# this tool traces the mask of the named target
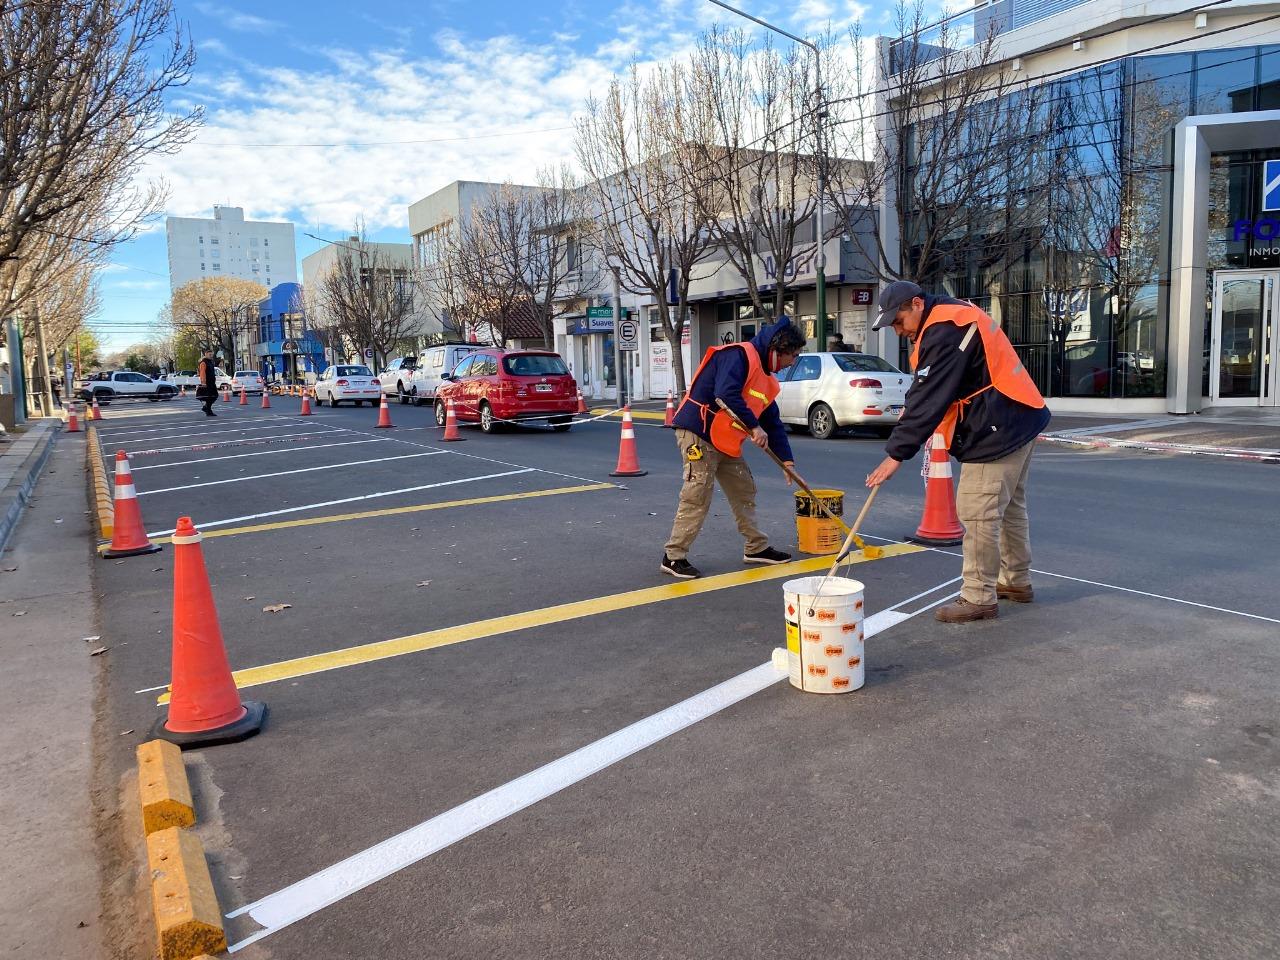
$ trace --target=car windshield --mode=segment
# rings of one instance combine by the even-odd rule
[[[503,362],[504,369],[508,374],[516,376],[538,376],[561,375],[567,374],[568,370],[562,358],[558,355],[540,354],[524,354],[504,357]]]
[[[884,359],[877,356],[861,354],[834,354],[834,360],[843,372],[878,372],[901,373],[898,369]]]
[[[369,368],[365,366],[338,366],[336,369],[336,376],[371,376]]]

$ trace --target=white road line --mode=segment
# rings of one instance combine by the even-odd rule
[[[202,443],[152,449],[134,450],[129,452],[130,458],[143,455],[152,455],[161,453],[190,451],[243,444],[259,444],[273,442],[277,440],[293,438],[330,435],[334,433],[349,432],[342,428],[332,427],[324,427],[294,434],[280,434],[257,438],[250,438]]]
[[[396,495],[534,472],[532,468],[517,470],[428,484],[316,503],[213,521],[197,521],[196,525],[200,530],[309,510]],[[149,537],[167,536],[174,533],[176,529],[148,532]]]
[[[1180,418],[1165,418],[1120,422],[1057,430],[1047,431],[1050,436],[1071,436],[1154,428],[1171,425],[1192,422],[1186,417]]]
[[[536,467],[527,467],[523,465],[466,453],[452,448],[446,449],[431,445],[402,439],[393,436],[386,438],[393,441],[427,449],[438,450],[466,458],[496,465],[519,467],[535,472],[591,483],[600,482],[600,477],[589,478]],[[366,431],[352,430],[353,433],[362,434]]]
[[[264,928],[228,948],[233,953],[524,809],[624,759],[785,679],[787,675],[767,662],[577,750],[248,905],[226,914],[229,919],[247,914]],[[865,618],[864,635],[867,639],[914,616],[892,608]]]
[[[109,436],[115,437],[138,434],[155,433],[177,429],[179,425],[164,425],[145,428],[134,428],[126,430],[109,430],[103,431],[103,437]],[[239,423],[274,421],[287,421],[294,418],[282,415],[274,415],[270,416],[246,418],[233,421]],[[194,422],[182,428],[197,431],[201,428],[211,426],[225,426],[226,422],[221,422],[217,425],[209,424],[206,417],[203,422]]]
[[[317,449],[378,442],[385,442],[386,438],[375,438],[377,439],[359,440],[288,448],[197,459],[145,466],[131,467],[131,472],[135,473],[146,470],[152,470],[180,466],[201,464],[233,459],[293,453]]]
[[[404,459],[425,457],[438,455],[445,451],[426,451],[420,453],[401,455],[357,461],[349,461],[261,474],[235,477],[152,490],[138,491],[136,495],[140,496],[187,490],[218,485],[326,470],[334,470],[357,466]]]
[[[125,445],[148,443],[160,440],[189,438],[194,439],[232,434],[241,434],[254,433],[276,429],[282,427],[296,426],[296,423],[288,420],[283,420],[253,427],[223,429],[208,431],[193,431],[163,434],[137,438],[131,441],[127,441]],[[102,437],[104,443],[115,438]]]

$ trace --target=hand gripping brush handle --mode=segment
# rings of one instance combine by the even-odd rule
[[[829,571],[823,578],[813,598],[815,604],[820,597],[828,580],[835,575],[839,566],[847,557],[852,550],[854,543],[857,539],[857,532],[869,510],[879,490],[879,486],[873,487],[857,516],[848,534]],[[816,613],[812,604],[807,614],[810,618]]]

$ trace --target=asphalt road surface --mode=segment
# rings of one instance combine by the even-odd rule
[[[958,590],[959,553],[899,547],[848,570],[867,587],[867,686],[844,696],[805,695],[765,664],[784,641],[782,583],[822,562],[744,572],[740,541],[721,495],[691,558],[707,579],[680,585],[658,571],[680,481],[672,434],[647,420],[636,424],[643,477],[617,480],[618,420],[581,423],[564,435],[533,427],[444,445],[428,408],[391,407],[396,428],[378,431],[370,407],[297,415],[298,400],[274,397],[272,410],[220,405],[217,420],[182,402],[102,422],[103,452],[129,451],[146,527],[161,538],[186,514],[199,526],[227,649],[246,696],[270,705],[265,732],[249,741],[190,752],[205,839],[234,950],[245,958],[989,958],[1270,958],[1279,954],[1280,842],[1275,826],[1280,789],[1280,512],[1276,465],[1041,445],[1030,476],[1036,603],[1002,604],[999,620],[957,627],[934,622],[930,609]],[[125,777],[169,678],[172,550],[97,564],[103,642],[111,646],[107,703],[98,729],[108,767]],[[797,465],[812,484],[846,489],[852,517],[882,442],[850,435],[826,442],[794,436]],[[920,521],[919,460],[900,471],[878,498],[864,529],[882,545],[898,541]],[[796,547],[792,496],[773,465],[752,451],[762,522],[782,550]]]

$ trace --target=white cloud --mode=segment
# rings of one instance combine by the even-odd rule
[[[206,16],[215,19],[223,26],[234,31],[260,33],[270,33],[282,27],[282,23],[264,18],[220,4],[209,2],[197,2],[194,7]]]
[[[156,279],[151,280],[125,280],[111,281],[112,289],[145,290],[154,290],[168,287],[167,281]]]

